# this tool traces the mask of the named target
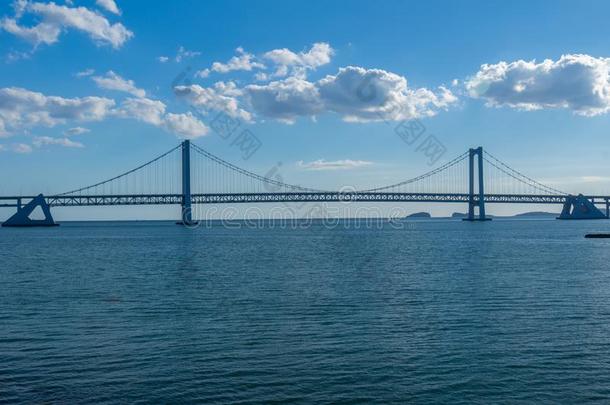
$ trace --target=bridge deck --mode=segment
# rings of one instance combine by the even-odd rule
[[[380,192],[283,192],[278,193],[232,193],[210,194],[192,194],[192,204],[258,203],[279,202],[424,202],[449,203],[468,203],[469,194],[443,193],[402,193]],[[92,206],[135,205],[180,205],[182,201],[182,194],[127,194],[123,195],[66,195],[44,196],[50,207]],[[538,204],[564,204],[566,195],[491,194],[485,194],[485,203]],[[0,198],[0,207],[17,207],[36,197],[34,196],[7,196]],[[594,204],[608,204],[610,196],[587,196]],[[479,200],[477,195],[474,200]]]

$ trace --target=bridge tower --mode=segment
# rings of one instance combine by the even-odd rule
[[[469,202],[468,217],[463,220],[469,221],[481,221],[492,220],[486,217],[485,210],[484,187],[483,154],[483,147],[474,148],[469,149]],[[478,183],[478,188],[477,190],[478,198],[475,198],[475,156],[477,161]],[[478,207],[478,219],[475,215],[475,207]]]
[[[193,221],[192,216],[191,191],[191,183],[190,176],[191,172],[190,167],[190,154],[191,146],[189,140],[182,141],[182,193],[181,216],[181,221],[177,224],[188,226],[196,225],[198,221]]]

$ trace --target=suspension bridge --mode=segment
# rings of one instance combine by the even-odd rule
[[[51,214],[51,207],[135,205],[179,205],[182,209],[181,224],[194,224],[198,219],[192,217],[192,204],[274,203],[283,202],[409,202],[458,203],[468,205],[467,221],[487,221],[485,204],[559,204],[563,206],[559,219],[595,219],[608,218],[610,211],[610,196],[572,195],[541,183],[514,169],[480,147],[469,150],[439,167],[413,178],[387,185],[353,190],[327,190],[290,184],[243,169],[214,155],[187,140],[163,154],[133,169],[103,181],[54,195],[20,196],[0,196],[0,207],[14,207],[18,211],[2,226],[49,226],[56,225]],[[45,218],[41,220],[30,219],[30,214],[38,207],[42,208]],[[598,209],[596,205],[605,205],[605,214]]]

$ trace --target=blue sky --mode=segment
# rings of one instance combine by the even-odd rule
[[[438,165],[479,144],[531,176],[572,192],[608,193],[610,87],[608,51],[610,3],[600,1],[578,2],[400,1],[282,2],[97,0],[19,1],[0,5],[0,173],[4,174],[0,187],[0,194],[60,192],[114,175],[151,158],[187,138],[227,160],[261,174],[282,161],[283,177],[293,183],[329,187],[350,184],[369,186],[404,179],[428,170],[427,158],[402,141],[382,118],[394,124],[406,119],[419,119],[447,148]],[[209,121],[220,112],[242,119],[263,145],[252,158],[244,160],[240,151],[212,130]],[[383,108],[344,94],[368,77],[384,100],[391,100],[399,109]]]

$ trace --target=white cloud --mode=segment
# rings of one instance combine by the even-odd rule
[[[439,110],[447,108],[458,100],[448,89],[441,87],[435,92],[424,88],[410,89],[404,77],[378,69],[366,69],[350,66],[339,70],[336,75],[330,75],[314,83],[298,77],[290,77],[284,80],[272,82],[265,85],[247,85],[245,90],[254,111],[262,116],[276,119],[290,123],[300,116],[313,116],[326,112],[339,113],[346,122],[364,122],[388,120],[397,121],[435,115]]]
[[[83,148],[84,146],[82,143],[73,141],[67,138],[54,138],[47,136],[42,136],[38,137],[35,137],[32,143],[35,147],[40,147],[48,145],[57,145],[65,147],[76,148]]]
[[[156,126],[162,126],[166,108],[165,104],[163,102],[146,98],[128,98],[122,102],[121,106],[116,112],[119,117],[126,118],[132,118]]]
[[[5,18],[0,21],[0,28],[37,46],[41,44],[51,45],[58,41],[59,36],[61,33],[61,27],[56,24],[42,22],[32,27],[23,27],[18,24],[17,20],[10,18]]]
[[[201,55],[201,52],[197,51],[191,51],[186,49],[182,46],[180,46],[178,50],[178,52],[175,58],[175,60],[178,64],[184,60],[192,58]]]
[[[67,136],[74,136],[88,133],[91,131],[87,128],[81,127],[74,127],[72,128],[67,129],[69,130],[64,131],[64,135]]]
[[[423,88],[409,88],[405,77],[379,69],[367,69],[351,66],[340,69],[336,75],[329,75],[316,82],[311,82],[300,76],[291,76],[285,79],[264,84],[251,84],[240,89],[232,82],[218,82],[213,87],[205,88],[198,85],[176,86],[174,90],[177,96],[184,98],[192,105],[205,112],[211,110],[222,111],[233,117],[251,121],[253,116],[242,104],[262,118],[269,118],[291,124],[299,117],[310,117],[329,112],[337,113],[347,122],[364,122],[388,120],[395,121],[432,116],[456,103],[458,98],[444,86],[434,90]]]
[[[178,134],[182,139],[193,139],[205,135],[209,132],[209,128],[202,122],[195,117],[189,112],[182,114],[178,114],[168,113],[165,117],[165,126],[168,131]]]
[[[291,77],[281,81],[277,81],[264,85],[250,85],[245,88],[250,103],[256,112],[262,116],[275,119],[287,123],[293,123],[298,116],[313,116],[319,113],[323,112],[324,107],[318,89],[315,84],[296,77]]]
[[[232,82],[217,82],[213,87],[205,88],[198,85],[182,86],[175,86],[174,91],[177,96],[186,100],[189,104],[205,113],[208,111],[222,111],[232,117],[241,119],[247,122],[251,121],[252,118],[250,113],[240,107],[238,98],[244,93]]]
[[[9,63],[14,62],[19,60],[28,59],[33,55],[34,50],[30,51],[25,51],[27,52],[18,51],[10,51],[7,55],[5,60]]]
[[[15,12],[15,17],[19,18],[23,15],[27,6],[29,0],[14,0],[12,6]],[[65,2],[68,3],[68,1]]]
[[[119,15],[121,14],[121,12],[114,0],[96,0],[96,4],[100,7],[101,7],[110,12],[114,14]]]
[[[95,72],[95,70],[91,68],[87,69],[86,69],[83,71],[77,72],[75,76],[79,78],[86,77],[93,75]]]
[[[302,161],[297,162],[297,165],[301,168],[308,170],[314,170],[318,171],[327,170],[348,170],[355,169],[366,166],[372,165],[373,163],[369,161],[357,160],[353,160],[347,159],[345,160],[327,161],[323,159],[318,160],[306,163]]]
[[[125,92],[141,98],[146,96],[146,92],[143,90],[136,87],[134,81],[125,79],[118,75],[112,71],[108,71],[105,76],[96,76],[92,78],[100,88]]]
[[[9,131],[8,133],[5,127],[4,121],[1,115],[0,116],[0,138],[2,138],[10,136],[10,135]]]
[[[179,63],[185,60],[196,57],[201,55],[201,52],[188,50],[183,46],[180,46],[173,60],[177,63]],[[156,58],[157,61],[161,63],[165,63],[169,62],[172,58],[163,55]]]
[[[32,152],[32,148],[30,145],[22,143],[12,143],[14,144],[10,144],[6,145],[0,144],[0,152],[12,152],[24,154],[30,153]]]
[[[9,133],[31,127],[40,126],[52,127],[59,124],[63,124],[69,121],[98,121],[103,119],[108,115],[115,104],[114,100],[99,97],[65,98],[54,96],[47,96],[41,93],[31,91],[21,88],[0,88],[0,120],[3,124],[0,128]]]
[[[610,177],[606,176],[581,176],[578,180],[579,182],[592,183],[597,183],[608,182],[610,181]]]
[[[18,143],[13,145],[13,151],[17,153],[21,153],[23,154],[30,153],[33,151],[32,150],[31,146],[23,143]]]
[[[207,78],[210,74],[210,69],[206,68],[207,69],[200,70],[195,73],[195,76],[201,78]]]
[[[32,152],[32,148],[30,145],[22,143],[14,143],[10,144],[0,144],[0,152],[11,152],[23,154],[31,153]]]
[[[307,70],[314,70],[318,67],[323,65],[329,63],[334,52],[328,43],[316,43],[307,51],[300,52],[296,53],[286,48],[277,49],[264,53],[262,57],[268,60],[274,64],[276,70],[272,77],[282,77],[290,74],[304,79]],[[226,63],[218,62],[214,62],[211,67],[198,71],[195,76],[202,78],[207,78],[211,72],[223,73],[228,73],[234,71],[251,71],[255,69],[266,69],[266,66],[261,62],[252,54],[245,51],[242,47],[236,48],[237,55],[229,59]],[[261,81],[267,80],[270,76],[259,71],[255,76],[256,80]]]
[[[276,71],[274,75],[278,77],[286,76],[292,68],[294,75],[304,76],[306,70],[314,70],[320,66],[330,63],[334,51],[328,43],[320,43],[316,43],[311,47],[309,51],[296,53],[286,48],[276,49],[265,53],[263,57],[273,62],[277,67]]]
[[[52,127],[69,123],[99,121],[112,118],[134,119],[158,127],[175,134],[182,138],[201,136],[207,134],[207,126],[189,113],[185,114],[178,114],[166,113],[166,107],[163,102],[144,98],[127,98],[117,107],[115,101],[111,99],[98,97],[66,98],[55,96],[50,96],[20,88],[0,88],[0,137],[8,137],[25,130],[36,127]],[[73,127],[65,132],[66,136],[82,134],[89,131],[85,128],[79,127]]]
[[[407,85],[407,80],[402,76],[379,69],[366,69],[359,67],[348,66],[340,69],[337,75],[325,77],[316,84],[318,88],[326,109],[341,114],[346,121],[357,122],[388,120],[397,121],[435,115],[438,110],[447,108],[458,100],[448,89],[441,87],[435,92],[425,88],[410,89]]]
[[[227,63],[215,62],[212,65],[211,70],[220,73],[227,73],[233,71],[250,71],[254,69],[263,69],[266,67],[261,63],[255,61],[254,55],[246,52],[241,47],[237,47],[236,51],[238,55],[231,58]]]
[[[124,101],[116,112],[117,116],[124,118],[132,118],[164,129],[177,135],[181,138],[190,139],[206,135],[209,130],[205,124],[196,118],[189,112],[185,114],[180,114],[166,113],[166,105],[161,101],[144,98],[129,98]]]
[[[85,33],[98,44],[108,44],[117,49],[123,46],[129,39],[133,37],[133,33],[120,23],[111,24],[105,17],[84,7],[70,7],[57,4],[53,2],[48,3],[20,1],[20,7],[16,9],[16,18],[4,18],[0,23],[0,27],[6,31],[27,41],[37,46],[43,44],[49,45],[57,42],[62,30],[74,29]],[[41,22],[32,27],[19,26],[18,19],[25,13],[30,13],[40,17]]]
[[[597,58],[587,55],[564,55],[557,61],[547,59],[541,62],[520,60],[512,62],[502,62],[495,64],[484,64],[477,73],[466,81],[466,87],[471,97],[484,99],[489,106],[505,106],[522,110],[535,110],[549,108],[567,108],[580,115],[591,116],[606,113],[610,110],[610,58]]]
[[[269,79],[269,75],[263,72],[257,72],[254,77],[256,81],[266,81]]]

